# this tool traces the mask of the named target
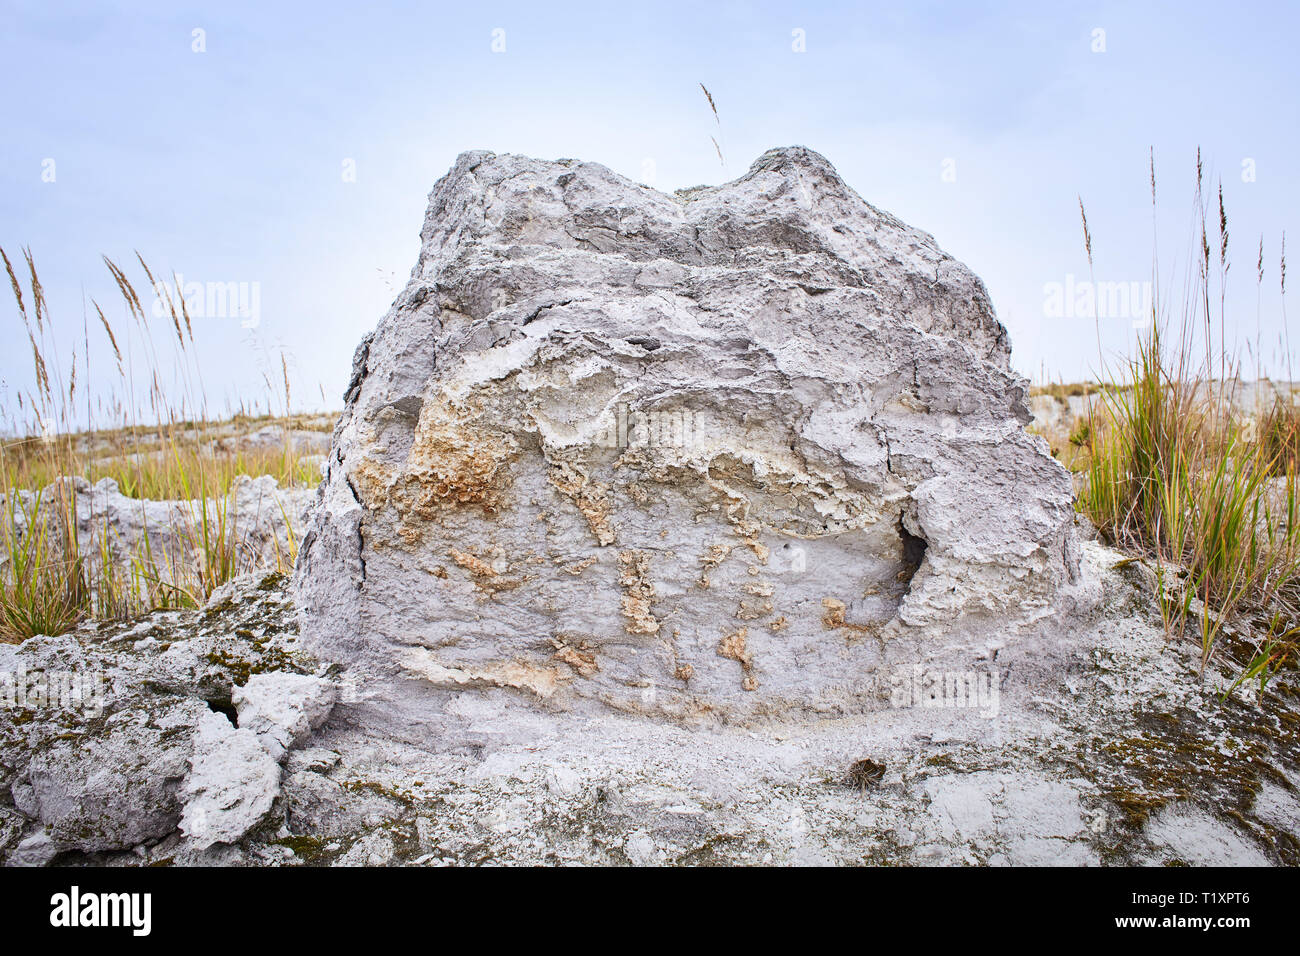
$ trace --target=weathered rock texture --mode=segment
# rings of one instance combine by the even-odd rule
[[[386,712],[436,717],[470,691],[523,696],[567,710],[603,705],[686,718],[861,710],[863,679],[890,664],[985,656],[1052,609],[1055,592],[1077,571],[1069,479],[1039,439],[1026,434],[1025,383],[1009,370],[1009,343],[979,279],[922,233],[862,201],[818,153],[793,147],[767,152],[735,183],[663,195],[591,163],[466,152],[433,190],[412,279],[374,333],[363,341],[294,583],[307,643],[362,676]]]
[[[1200,646],[1165,633],[1150,566],[1089,540],[1075,552],[1066,476],[1025,433],[1021,384],[1007,371],[1007,344],[977,280],[918,234],[860,202],[814,153],[770,152],[737,184],[666,197],[589,166],[468,153],[435,191],[420,264],[393,312],[363,347],[295,581],[297,608],[279,575],[237,578],[198,612],[161,611],[137,623],[94,624],[0,649],[0,864],[478,864],[483,863],[1300,864],[1300,693],[1294,668],[1261,687],[1235,681],[1261,642],[1227,628],[1202,678]],[[100,688],[91,702],[35,689],[86,686]]]
[[[0,645],[0,831],[9,813],[17,827],[2,850],[26,833],[22,849],[7,862],[46,863],[60,855],[128,851],[168,839],[199,850],[236,841],[268,821],[280,797],[281,769],[288,750],[327,717],[335,687],[316,674],[316,662],[300,650],[281,574],[243,577],[218,590],[202,612],[159,612],[135,624],[89,623],[64,636],[33,638],[18,646]]]
[[[997,706],[952,706],[951,699],[924,699],[841,718],[685,728],[675,722],[617,712],[585,715],[512,707],[467,691],[458,703],[474,719],[455,744],[404,743],[360,727],[350,713],[364,688],[341,675],[338,706],[318,730],[298,736],[321,715],[336,669],[322,668],[298,649],[294,610],[276,577],[242,579],[200,612],[162,612],[136,624],[86,625],[67,635],[0,647],[0,864],[130,865],[595,863],[744,864],[1300,864],[1300,717],[1296,670],[1285,670],[1266,689],[1233,681],[1257,648],[1234,637],[1199,680],[1200,647],[1165,635],[1148,566],[1094,543],[1085,543],[1076,602],[1051,633],[1026,637],[997,656]],[[8,704],[5,680],[22,668],[32,686],[37,670],[101,675],[105,693],[94,711],[31,698]],[[278,768],[271,753],[293,738]],[[879,773],[855,774],[865,760]]]

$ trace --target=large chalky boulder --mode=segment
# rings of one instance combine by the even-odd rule
[[[799,147],[768,151],[736,182],[663,194],[595,164],[468,151],[433,189],[412,278],[376,330],[362,341],[294,582],[304,639],[313,653],[346,666],[360,691],[352,703],[413,733],[435,732],[443,714],[493,699],[581,712],[611,708],[681,719],[743,721],[770,714],[852,712],[875,705],[885,673],[906,663],[987,657],[1053,611],[1056,594],[1078,570],[1069,478],[1040,439],[1027,434],[1026,383],[1009,369],[1010,345],[981,281],[924,233],[865,203],[818,153]]]

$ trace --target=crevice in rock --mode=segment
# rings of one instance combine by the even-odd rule
[[[360,570],[361,583],[364,584],[367,578],[367,565],[365,555],[365,546],[364,531],[362,525],[358,524],[357,534],[358,544],[357,554]]]
[[[238,727],[238,713],[230,697],[218,698],[206,700],[211,711],[224,715],[230,722],[232,726]]]
[[[365,554],[365,546],[363,522],[359,521],[357,527],[357,554],[360,567],[361,583],[365,584],[367,572]],[[350,477],[345,475],[345,482],[353,498],[364,511],[365,506]]]
[[[552,303],[538,307],[524,319],[522,325],[526,326],[539,318],[541,314],[545,311],[555,308],[569,305],[574,300],[570,299]]]
[[[314,528],[308,530],[301,543],[298,553],[299,559],[305,562],[309,559],[312,549],[316,540],[316,532]]]
[[[911,582],[924,559],[928,543],[926,539],[910,532],[906,527],[901,514],[898,521],[898,530],[902,544],[903,560],[903,567],[899,574],[898,579],[904,586],[904,595],[910,590]]]
[[[364,336],[354,355],[350,380],[344,395],[344,404],[351,404],[359,395],[361,386],[369,372],[368,366],[369,352],[374,333],[370,332]]]

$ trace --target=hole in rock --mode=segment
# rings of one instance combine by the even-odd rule
[[[238,715],[235,707],[230,699],[215,699],[207,701],[209,708],[214,712],[222,714],[227,717],[231,724],[236,727],[238,726]]]
[[[926,540],[908,531],[900,514],[898,529],[902,545],[903,568],[900,572],[898,579],[906,588],[910,588],[911,581],[923,561],[927,546]]]

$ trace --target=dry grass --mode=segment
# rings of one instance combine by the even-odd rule
[[[704,84],[700,83],[700,87],[707,101],[716,123],[720,128],[720,117],[713,96]],[[725,161],[722,149],[716,137],[711,136],[710,138],[721,165],[725,167]]]
[[[5,540],[6,579],[3,594],[0,598],[0,640],[16,643],[38,634],[61,634],[83,618],[89,597],[83,563],[68,538],[68,529],[76,525],[58,512],[65,499],[55,488],[54,521],[39,520],[44,511],[41,492],[31,502],[17,504],[17,514],[2,522]],[[23,533],[18,533],[15,524],[20,524]]]
[[[1047,395],[1057,399],[1061,403],[1072,397],[1084,397],[1096,392],[1102,387],[1091,383],[1050,383],[1043,386],[1036,386],[1030,389],[1030,396]]]
[[[84,618],[125,619],[156,608],[198,606],[219,586],[252,566],[253,556],[242,544],[230,488],[238,476],[272,475],[282,487],[313,485],[319,478],[316,468],[294,452],[293,430],[328,428],[320,420],[291,415],[287,368],[282,356],[283,388],[277,397],[268,381],[265,415],[243,407],[219,421],[208,413],[187,304],[163,291],[164,319],[156,335],[147,309],[126,271],[111,260],[104,260],[119,295],[126,327],[115,326],[98,302],[91,301],[67,366],[58,363],[51,317],[33,257],[25,249],[20,268],[0,249],[16,308],[32,352],[33,386],[0,411],[11,437],[0,444],[0,541],[0,640],[22,641],[36,634],[60,634]],[[123,561],[106,525],[95,529],[90,542],[77,522],[72,476],[94,481],[109,476],[126,496],[186,502],[165,534],[144,537]],[[117,386],[93,402],[84,383],[90,363],[111,353]],[[237,435],[258,425],[279,427],[284,439],[272,447],[244,447]],[[290,528],[288,552],[275,554],[281,570],[292,566],[294,543]],[[165,368],[182,383],[179,396],[164,391]],[[142,258],[138,265],[152,290],[165,290]],[[91,326],[102,332],[105,347],[91,349]],[[159,354],[158,338],[171,344],[170,364]],[[122,346],[140,342],[143,361]],[[169,548],[155,545],[153,537],[172,543]]]
[[[1228,624],[1260,617],[1285,623],[1288,635],[1300,621],[1300,532],[1296,524],[1296,469],[1266,441],[1258,441],[1213,386],[1172,368],[1158,333],[1145,342],[1130,369],[1136,388],[1115,393],[1092,414],[1080,504],[1083,511],[1120,547],[1155,560],[1167,626],[1176,634],[1197,633],[1205,665]]]
[[[1083,482],[1078,506],[1114,544],[1154,563],[1165,626],[1174,637],[1194,636],[1200,642],[1202,671],[1230,631],[1255,635],[1247,659],[1236,661],[1241,679],[1259,680],[1261,687],[1283,666],[1294,665],[1300,622],[1300,528],[1297,524],[1297,468],[1300,457],[1300,410],[1281,401],[1245,416],[1234,406],[1233,393],[1239,379],[1237,364],[1223,352],[1224,288],[1228,271],[1228,220],[1219,191],[1217,215],[1201,198],[1202,169],[1198,155],[1198,207],[1201,211],[1198,263],[1175,326],[1157,293],[1151,332],[1115,377],[1122,387],[1105,389],[1080,426]],[[1205,342],[1203,358],[1193,360],[1195,335]],[[1211,248],[1209,223],[1217,220],[1217,249]],[[1218,353],[1211,348],[1216,323],[1220,333]]]

